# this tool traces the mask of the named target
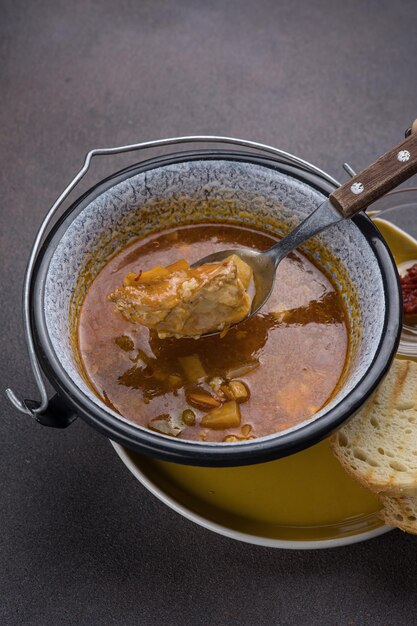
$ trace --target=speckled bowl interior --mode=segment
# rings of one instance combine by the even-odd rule
[[[47,330],[54,350],[61,365],[82,392],[107,412],[112,412],[91,391],[81,373],[74,340],[77,314],[87,288],[109,257],[131,239],[172,224],[219,220],[245,223],[278,233],[284,233],[296,225],[324,200],[324,195],[307,183],[288,175],[261,165],[228,160],[202,159],[165,165],[131,176],[102,193],[82,209],[66,229],[52,255],[45,282],[44,303]],[[305,251],[318,265],[330,270],[345,300],[350,319],[350,357],[343,381],[331,402],[309,420],[315,420],[341,402],[370,368],[383,332],[385,300],[381,271],[374,253],[365,237],[354,223],[348,220],[325,232],[306,245]],[[124,420],[118,414],[112,413],[117,419]]]

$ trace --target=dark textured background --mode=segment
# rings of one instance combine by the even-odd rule
[[[341,179],[344,159],[358,169],[402,138],[404,129],[417,114],[417,36],[415,0],[296,1],[128,0],[0,1],[1,272],[1,383],[37,398],[25,351],[20,314],[21,286],[28,250],[43,215],[80,165],[87,149],[182,134],[225,134],[269,143],[304,157]],[[417,539],[397,531],[363,544],[330,551],[286,552],[241,544],[205,531],[166,508],[131,477],[116,457],[108,442],[79,420],[63,433],[44,429],[10,408],[2,393],[0,425],[0,623],[42,625],[203,625],[416,624]],[[87,184],[129,162],[123,159],[97,162]]]

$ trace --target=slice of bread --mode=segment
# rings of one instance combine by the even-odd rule
[[[380,498],[383,508],[379,514],[379,516],[387,525],[397,527],[406,532],[414,534],[417,534],[417,497],[409,496],[391,497],[393,496],[381,496]]]
[[[389,372],[377,390],[356,415],[336,433],[331,438],[331,448],[345,470],[349,474],[365,487],[377,494],[398,498],[404,496],[417,496],[417,363],[404,360],[394,360]],[[393,520],[394,503],[390,501],[388,517]]]

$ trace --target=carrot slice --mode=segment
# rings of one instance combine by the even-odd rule
[[[167,277],[170,275],[170,271],[162,266],[157,266],[153,268],[142,273],[137,281],[137,284],[145,284],[155,282]]]
[[[188,270],[190,266],[189,266],[188,262],[183,259],[181,259],[177,261],[167,266],[166,265],[166,269],[172,272],[184,270]]]

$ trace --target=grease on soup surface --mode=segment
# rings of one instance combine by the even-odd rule
[[[278,240],[269,234],[242,227],[220,224],[202,224],[167,230],[135,241],[115,255],[104,267],[91,284],[81,308],[78,327],[78,344],[85,375],[94,392],[111,408],[128,420],[164,434],[185,439],[224,442],[240,441],[272,434],[295,425],[309,418],[330,399],[343,371],[348,347],[347,317],[342,299],[326,275],[302,254],[295,252],[281,262],[272,295],[260,313],[229,329],[225,336],[216,335],[198,338],[159,338],[155,332],[129,321],[118,312],[107,298],[121,283],[128,272],[144,272],[156,266],[164,267],[181,259],[191,263],[209,254],[227,248],[245,246],[265,250]]]

